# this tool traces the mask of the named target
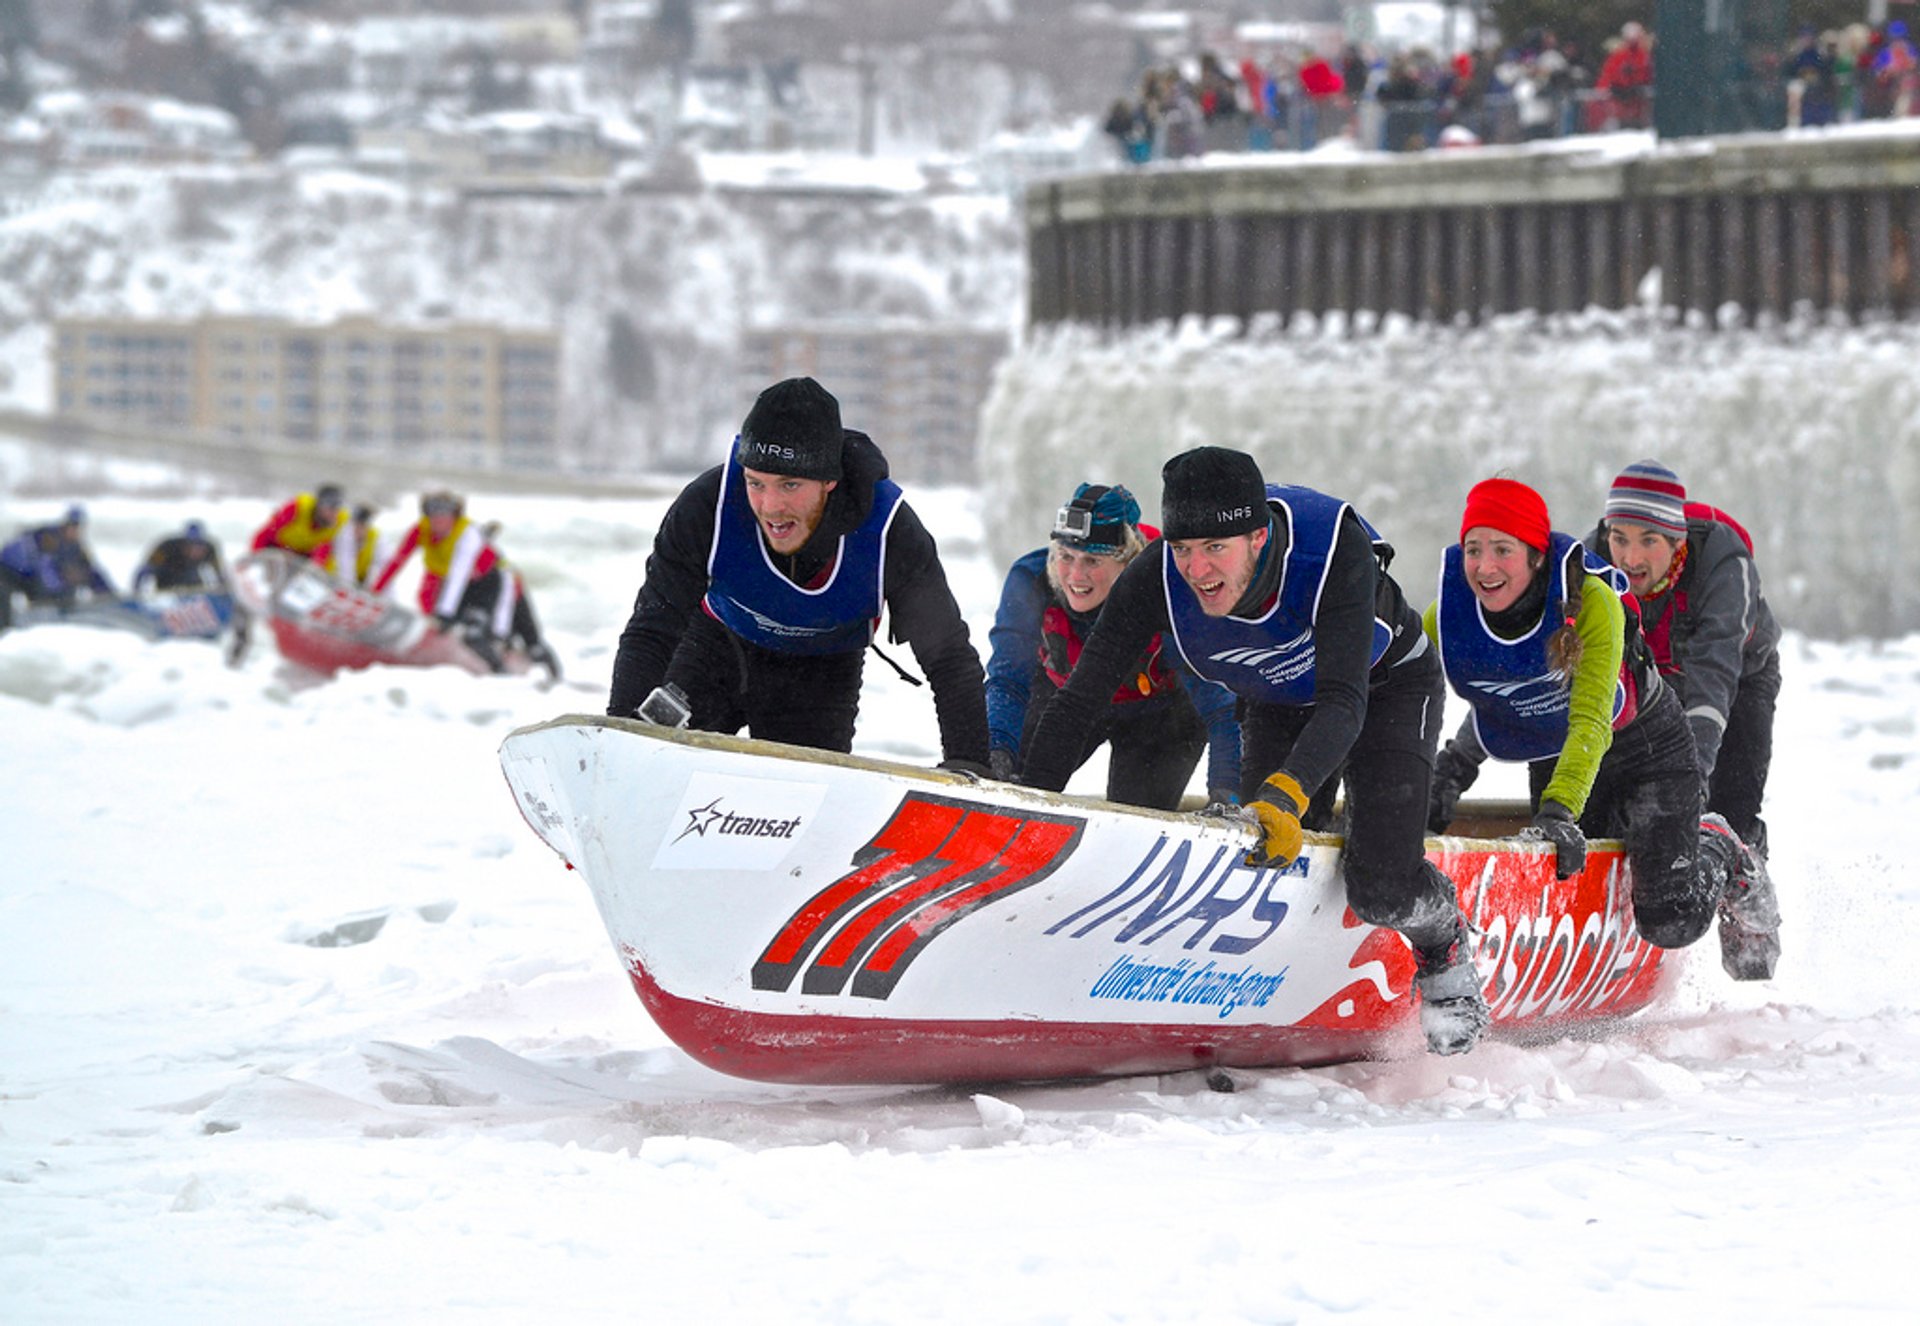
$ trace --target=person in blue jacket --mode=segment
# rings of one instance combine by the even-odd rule
[[[1125,487],[1081,483],[1056,515],[1048,546],[1028,552],[1014,563],[1006,579],[990,637],[992,650],[985,677],[992,771],[1001,780],[1016,777],[1025,743],[1061,686],[1066,683],[1118,575],[1159,533],[1142,523],[1139,503]],[[1177,809],[1204,746],[1211,748],[1205,788],[1210,804],[1237,805],[1240,776],[1240,735],[1233,694],[1220,685],[1195,678],[1156,634],[1089,733],[1079,762],[1084,763],[1103,742],[1110,746],[1106,799],[1116,802],[1165,810]]]
[[[119,598],[115,588],[91,556],[84,541],[85,510],[77,505],[70,507],[59,523],[27,530],[0,547],[0,631],[12,625],[12,597],[17,592],[31,602],[53,602],[65,610],[83,593],[109,598]]]

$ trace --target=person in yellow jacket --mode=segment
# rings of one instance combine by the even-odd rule
[[[394,556],[393,540],[373,524],[374,508],[362,503],[355,507],[350,517],[333,541],[327,555],[327,567],[338,578],[362,586],[371,584]]]
[[[278,509],[252,539],[252,551],[257,552],[276,547],[325,563],[332,544],[347,521],[343,492],[339,486],[326,483],[311,493],[300,494]]]
[[[422,555],[423,573],[418,595],[419,607],[446,630],[464,619],[474,628],[464,636],[469,646],[499,672],[504,666],[501,652],[513,631],[516,605],[520,600],[517,577],[510,576],[483,529],[466,516],[462,499],[449,491],[437,491],[422,496],[420,520],[407,531],[390,559],[376,571],[370,588],[383,594],[417,549]],[[556,676],[559,670],[550,649],[536,635],[526,642],[531,656]]]

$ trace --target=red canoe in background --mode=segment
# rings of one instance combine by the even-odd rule
[[[269,625],[279,650],[289,661],[323,675],[381,664],[409,666],[454,666],[481,676],[495,671],[456,631],[440,631],[430,618],[398,602],[337,579],[316,563],[279,549],[268,549],[243,558],[234,566],[234,591],[246,610]],[[503,653],[505,672],[527,673],[530,660],[517,650]]]

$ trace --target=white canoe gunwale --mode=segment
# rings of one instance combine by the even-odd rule
[[[1245,831],[1235,825],[1035,791],[931,769],[577,714],[516,730],[501,745],[502,768],[525,820],[586,881],[634,989],[662,1031],[695,1059],[735,1076],[800,1083],[1001,1081],[1173,1071],[1205,1066],[1307,1065],[1413,1052],[1412,957],[1401,936],[1360,923],[1345,906],[1337,838],[1312,834],[1302,859],[1283,871],[1244,867]],[[1546,845],[1453,836],[1428,840],[1429,855],[1455,882],[1480,935],[1478,963],[1499,1032],[1537,1036],[1632,1014],[1653,999],[1664,955],[1633,933],[1620,844],[1596,843],[1582,876],[1556,882]]]

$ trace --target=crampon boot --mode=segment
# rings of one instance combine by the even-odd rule
[[[1781,921],[1775,889],[1762,858],[1744,844],[1722,815],[1712,812],[1701,817],[1702,843],[1727,862],[1725,886],[1718,904],[1718,931],[1723,967],[1731,978],[1740,981],[1764,980],[1773,977],[1781,949],[1778,932]]]
[[[1413,987],[1421,994],[1420,1019],[1430,1052],[1441,1055],[1462,1054],[1472,1049],[1490,1024],[1490,1013],[1474,963],[1471,932],[1462,920],[1450,943],[1436,949],[1415,948],[1416,970]]]

